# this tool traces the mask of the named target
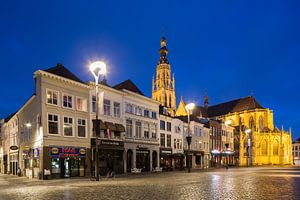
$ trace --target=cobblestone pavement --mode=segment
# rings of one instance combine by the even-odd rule
[[[6,175],[0,175],[0,200],[20,199],[24,200],[29,199],[49,199],[53,200],[62,199],[140,199],[169,199],[173,200],[178,199],[238,199],[300,199],[300,168],[288,167],[283,168],[279,167],[255,167],[253,168],[236,168],[227,170],[223,169],[204,171],[195,171],[189,174],[185,172],[170,172],[157,174],[139,175],[134,175],[118,177],[114,180],[105,180],[103,179],[98,182],[87,179],[60,179],[43,181],[41,180],[30,180],[26,178]]]

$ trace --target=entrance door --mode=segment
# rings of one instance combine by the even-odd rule
[[[132,167],[133,152],[130,150],[128,150],[127,153],[127,172],[130,172]]]
[[[71,173],[71,162],[70,158],[65,158],[64,161],[64,177],[70,177]]]

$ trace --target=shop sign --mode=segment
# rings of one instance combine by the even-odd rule
[[[172,149],[165,148],[161,148],[160,151],[161,154],[172,154]]]
[[[51,147],[50,150],[50,157],[59,157],[63,158],[70,157],[86,157],[86,148],[74,147]]]
[[[140,144],[136,146],[138,147],[136,148],[141,149],[148,149],[148,147],[146,145]]]
[[[40,152],[39,148],[34,148],[36,149],[32,149],[32,157],[37,158],[39,158],[40,154]]]
[[[172,151],[168,150],[162,150],[161,153],[164,154],[172,154]]]
[[[15,146],[10,146],[10,150],[18,150],[18,146],[17,146],[13,145]]]
[[[124,143],[123,141],[119,141],[104,139],[98,139],[98,144],[101,148],[101,146],[112,147],[124,147]],[[95,144],[95,140],[93,137],[91,140],[91,145],[94,146]]]
[[[148,154],[149,152],[150,151],[142,150],[136,150],[136,153],[141,153]]]

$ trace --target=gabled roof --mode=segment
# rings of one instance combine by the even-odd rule
[[[212,117],[219,116],[227,114],[231,112],[238,112],[246,110],[250,110],[259,108],[264,109],[264,107],[260,105],[256,99],[252,96],[249,96],[242,98],[219,104],[213,106],[209,106],[208,109],[208,117]]]
[[[141,95],[144,96],[144,95],[138,87],[129,79],[127,80],[122,82],[112,87],[115,89],[120,90],[121,90],[125,89],[130,91]]]
[[[78,77],[65,67],[62,64],[58,63],[57,64],[55,67],[49,68],[45,70],[43,70],[43,71],[59,76],[75,81],[82,83],[84,83],[83,81],[78,78]]]
[[[8,122],[17,112],[15,112],[11,114],[3,120],[5,121],[3,122]]]

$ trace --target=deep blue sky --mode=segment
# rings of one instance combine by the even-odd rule
[[[17,110],[33,92],[34,84],[32,77],[35,70],[54,66],[58,62],[63,64],[85,81],[92,79],[87,67],[89,61],[101,59],[106,61],[109,69],[108,82],[113,85],[130,77],[147,96],[151,96],[151,78],[155,70],[158,59],[159,41],[163,32],[167,39],[169,52],[169,60],[176,79],[177,100],[182,95],[186,101],[194,101],[203,105],[203,97],[206,90],[209,96],[210,105],[250,95],[252,91],[257,100],[264,106],[273,110],[276,125],[280,128],[283,123],[286,129],[291,126],[293,131],[293,138],[300,137],[300,80],[299,76],[300,60],[300,1],[239,1],[180,1],[86,1],[11,1],[1,1],[0,12],[0,47],[1,69],[0,82],[1,86],[0,113],[1,118]]]

